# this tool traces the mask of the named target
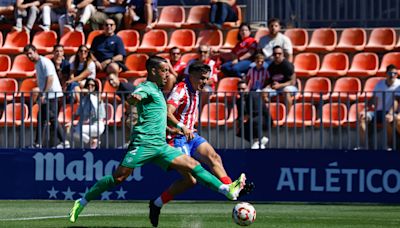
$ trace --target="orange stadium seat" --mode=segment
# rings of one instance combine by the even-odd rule
[[[365,51],[378,52],[382,52],[389,51],[393,50],[396,44],[396,31],[392,28],[374,28],[371,33],[367,44],[364,49]]]
[[[195,59],[199,58],[201,56],[197,53],[188,53],[184,54],[181,58],[181,61],[185,63],[187,63],[192,60]]]
[[[223,41],[223,35],[221,31],[222,30],[218,30],[212,29],[214,30],[202,30],[200,31],[198,36],[197,39],[196,47],[198,47],[201,45],[207,45],[211,47],[211,48],[215,48],[219,49],[222,45]]]
[[[4,45],[0,48],[0,53],[7,54],[19,54],[23,52],[23,48],[30,42],[30,37],[28,33],[24,30],[23,30],[19,32],[17,31],[13,31],[7,34]]]
[[[57,33],[51,30],[49,31],[41,31],[34,34],[32,43],[37,49],[39,54],[47,54],[52,52],[53,51],[53,47],[57,42]]]
[[[306,81],[303,92],[302,96],[300,96],[298,100],[303,100],[307,102],[317,102],[321,100],[321,99],[325,101],[329,99],[332,88],[331,82],[329,78],[323,77],[311,77]]]
[[[330,52],[334,50],[336,46],[337,42],[337,35],[336,30],[335,30],[331,28],[320,28],[313,31],[310,42],[306,49],[306,51],[313,52]]]
[[[395,47],[395,50],[398,51],[400,50],[400,37],[399,35],[398,41]]]
[[[80,46],[84,44],[85,44],[85,37],[83,33],[78,31],[74,31],[76,30],[65,33],[64,33],[60,40],[60,44],[64,46],[64,52],[67,54],[71,55],[76,53],[79,47]]]
[[[163,52],[165,49],[167,45],[167,41],[168,37],[166,31],[158,29],[154,29],[147,32],[143,35],[142,41],[140,45],[137,50],[137,52],[143,53],[158,52]]]
[[[235,5],[235,7],[234,11],[238,12],[237,13],[237,17],[238,19],[236,21],[232,22],[224,22],[223,24],[223,28],[226,29],[235,28],[239,27],[242,22],[243,18],[242,20],[242,12],[240,7],[238,6],[240,5]]]
[[[187,28],[205,28],[205,25],[210,22],[209,21],[210,7],[209,5],[198,5],[190,8],[187,20],[186,21],[182,26],[182,27]]]
[[[166,51],[168,51],[173,47],[178,47],[181,51],[186,52],[194,51],[192,50],[194,49],[196,42],[196,36],[194,31],[190,29],[181,29],[177,30],[174,30],[171,35],[169,44],[166,49]]]
[[[124,44],[126,52],[128,53],[135,52],[139,46],[140,41],[139,40],[140,36],[138,32],[138,31],[131,29],[127,30],[120,30],[117,34],[122,40]]]
[[[239,29],[231,29],[227,32],[226,36],[225,41],[222,47],[224,49],[231,49],[239,42],[237,38],[239,33]]]
[[[104,33],[104,31],[102,30],[94,30],[90,32],[87,38],[86,45],[89,49],[90,48],[93,41],[95,37],[99,35]]]
[[[114,110],[114,106],[110,103],[106,103],[105,105],[106,111],[105,109],[106,113],[106,124],[107,124],[111,123],[109,122],[113,120],[115,115]]]
[[[17,80],[10,78],[0,78],[0,102],[8,101],[12,101],[17,94],[16,93],[18,90],[18,84]]]
[[[400,68],[400,52],[389,52],[384,55],[381,62],[381,65],[377,73],[378,76],[385,76],[386,74],[386,67],[391,64],[394,64],[399,70]]]
[[[356,76],[360,77],[365,76],[373,76],[377,73],[379,65],[379,59],[377,54],[372,52],[362,52],[355,55],[354,55],[351,66],[347,73],[348,76]]]
[[[359,102],[352,104],[349,109],[348,112],[347,118],[345,119],[344,124],[346,126],[356,127],[358,122],[359,125],[359,115],[361,112],[365,112],[365,103],[363,102],[357,103]]]
[[[208,126],[209,123],[211,127],[215,127],[219,125],[225,125],[228,118],[228,112],[227,107],[223,104],[225,103],[208,103],[203,106],[203,108],[201,112],[200,120],[201,126]]]
[[[355,77],[340,77],[336,82],[332,92],[331,97],[332,101],[337,101],[339,100],[343,102],[354,101],[358,100],[360,96],[362,90],[361,81],[359,78]]]
[[[19,92],[17,96],[17,98],[22,99],[23,96],[24,98],[25,102],[29,102],[30,97],[32,96],[31,92],[33,88],[38,87],[36,78],[28,78],[26,79],[25,79],[21,82]]]
[[[342,31],[337,47],[336,45],[336,47],[335,51],[342,52],[351,52],[362,51],[366,45],[367,37],[366,31],[362,28],[347,28]]]
[[[269,32],[268,28],[258,28],[256,32],[254,37],[257,42],[259,42],[261,38],[268,35],[269,33]]]
[[[315,126],[320,127],[320,126],[327,127],[336,127],[344,125],[347,118],[347,111],[348,113],[347,106],[343,103],[327,103],[322,106],[322,118],[316,120],[315,125]]]
[[[161,10],[157,23],[156,22],[155,28],[159,29],[170,28],[180,28],[183,23],[184,23],[185,19],[185,9],[181,6],[174,5],[172,6],[164,6]]]
[[[147,79],[147,77],[142,77],[135,79],[133,83],[133,84],[135,87],[139,85],[141,83],[146,81]]]
[[[113,102],[115,97],[116,102],[120,102],[121,100],[120,96],[118,95],[113,96],[116,91],[117,90],[113,87],[111,85],[107,79],[104,84],[102,94],[102,98],[103,100],[106,99],[111,102]],[[120,81],[123,82],[128,82],[127,79],[123,78],[119,78]]]
[[[24,123],[25,126],[37,126],[38,120],[39,106],[38,104],[34,104],[30,109],[30,116],[29,114],[28,118]],[[30,107],[29,105],[28,109]]]
[[[295,127],[293,126],[299,127],[306,126],[310,126],[314,125],[316,118],[316,110],[315,106],[310,103],[295,103],[291,108],[289,111],[287,118],[287,123],[286,123],[288,127]]]
[[[347,55],[348,54],[337,52],[333,52],[325,55],[322,62],[320,70],[318,72],[318,76],[342,76],[346,75],[347,72],[349,67],[349,59]]]
[[[308,34],[307,30],[300,28],[295,28],[291,29],[287,29],[284,34],[291,40],[294,52],[298,52],[305,51],[307,47],[309,41]]]
[[[114,112],[114,109],[113,111],[113,115],[108,118],[107,119],[107,125],[112,126],[116,125],[117,126],[122,126],[122,119],[126,110],[124,104],[119,104]],[[111,105],[113,107],[109,102],[108,105]],[[107,116],[109,116],[108,114]]]
[[[65,110],[64,108],[60,108],[60,111],[58,115],[58,121],[62,124],[72,123],[73,125],[77,125],[79,120],[79,116],[78,116],[74,119],[72,119],[74,113],[76,115],[79,105],[80,104],[76,103],[72,105],[71,104],[67,104],[65,107]]]
[[[365,82],[363,91],[360,95],[359,99],[357,100],[362,101],[363,101],[371,99],[373,97],[373,93],[375,86],[379,81],[387,79],[384,77],[369,77]]]
[[[27,121],[28,119],[29,111],[27,105],[19,103],[9,103],[11,104],[7,104],[6,108],[4,111],[0,120],[0,126],[20,126],[22,123],[22,121]]]
[[[209,100],[214,101],[218,99],[220,102],[224,102],[225,98],[229,101],[231,101],[234,96],[238,96],[238,93],[237,84],[241,79],[237,77],[224,77],[226,78],[222,78],[219,82],[216,90],[216,94],[211,96]]]
[[[273,125],[276,126],[281,126],[285,124],[286,112],[286,106],[282,103],[275,102],[271,102],[266,104],[267,108],[269,111],[270,116],[273,121]]]
[[[0,31],[0,47],[4,46],[3,45],[3,35]]]
[[[11,70],[7,73],[7,77],[12,78],[20,78],[33,77],[35,73],[35,67],[34,63],[29,60],[25,54],[20,54],[15,57]]]
[[[155,56],[163,57],[162,58],[170,60],[170,54],[168,53],[159,53]]]
[[[10,70],[11,66],[11,60],[9,56],[8,55],[4,55],[0,54],[0,77],[5,77]]]
[[[295,56],[294,60],[295,72],[297,77],[307,77],[314,76],[318,73],[320,66],[320,60],[318,55],[314,53],[300,53]]]
[[[126,59],[126,60],[125,64],[128,69],[127,71],[123,72],[120,73],[120,77],[126,77],[124,78],[135,77],[142,77],[147,75],[146,66],[146,62],[149,57],[145,54],[130,54]]]

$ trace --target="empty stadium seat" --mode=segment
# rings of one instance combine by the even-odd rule
[[[347,72],[349,67],[349,59],[346,53],[334,52],[333,53],[329,53],[324,56],[321,66],[320,70],[318,71],[318,75],[321,76],[342,76],[346,75]]]
[[[375,86],[379,81],[387,79],[384,77],[369,77],[365,82],[364,86],[363,91],[360,95],[359,99],[357,100],[362,101],[363,101],[371,99],[373,97],[373,93]]]
[[[217,30],[213,29],[215,30],[202,30],[200,31],[198,36],[197,39],[196,47],[198,47],[201,45],[207,45],[211,47],[211,48],[215,48],[219,49],[222,45],[223,41],[223,35],[221,31],[222,30]]]
[[[366,44],[367,40],[367,36],[366,31],[362,28],[347,28],[342,31],[342,32],[338,43],[335,50],[339,52],[351,52],[362,51],[364,48]]]
[[[19,32],[17,31],[13,31],[7,34],[4,45],[0,48],[0,53],[5,54],[19,54],[23,52],[23,48],[30,42],[30,37],[28,33],[24,30],[23,30]]]
[[[131,29],[127,30],[121,30],[116,34],[122,39],[126,52],[128,53],[135,52],[139,46],[139,40],[140,36],[138,32],[138,31]]]
[[[94,30],[90,32],[87,38],[86,45],[89,49],[90,48],[93,41],[95,37],[99,35],[104,33],[104,31],[102,30]]]
[[[315,76],[318,72],[320,68],[320,60],[318,55],[314,53],[300,53],[295,56],[294,60],[295,72],[297,77],[306,77]]]
[[[166,47],[166,51],[168,51],[173,47],[178,47],[181,51],[186,52],[188,52],[193,51],[196,43],[196,36],[194,31],[190,29],[181,29],[177,30],[174,30],[171,35],[169,44],[167,48]]]
[[[7,77],[12,78],[20,78],[33,77],[35,73],[35,66],[33,62],[31,62],[25,54],[20,54],[15,57],[11,70],[7,73]]]
[[[143,53],[156,52],[163,52],[165,49],[167,45],[167,40],[168,40],[166,31],[158,29],[152,29],[144,34],[142,38],[142,42],[141,43],[137,50],[137,52]]]
[[[9,56],[8,55],[4,55],[0,54],[0,77],[5,77],[10,70],[11,66],[11,60]]]
[[[347,111],[348,113],[347,106],[343,103],[327,103],[322,106],[322,114],[321,118],[317,119],[315,123],[315,126],[320,127],[336,127],[344,125],[345,122],[347,118]]]
[[[237,77],[225,77],[220,80],[217,87],[216,94],[211,96],[209,100],[214,101],[218,99],[221,103],[222,102],[226,99],[225,98],[229,101],[227,102],[231,101],[234,96],[238,96],[238,93],[237,84],[241,79]]]
[[[76,114],[79,106],[78,102],[74,104],[68,104],[65,106],[65,110],[64,108],[60,108],[60,111],[58,115],[58,119],[59,123],[64,125],[68,123],[70,124],[77,125],[79,121],[79,116],[77,116],[73,119],[72,120],[73,114]]]
[[[269,32],[268,28],[258,28],[256,32],[254,37],[257,42],[259,42],[261,38],[269,34]]]
[[[67,54],[71,55],[76,53],[79,47],[80,46],[84,44],[85,44],[85,37],[83,33],[75,30],[63,34],[63,35],[60,40],[60,44],[64,46],[64,52]]]
[[[114,120],[115,115],[114,110],[114,106],[110,103],[106,103],[105,105],[106,111],[105,109],[106,113],[106,117],[105,120],[107,125],[112,121]]]
[[[116,125],[117,126],[122,126],[122,119],[126,110],[124,104],[119,104],[113,113],[114,114],[110,117],[112,118],[107,118],[107,125],[112,126]],[[111,106],[113,105],[109,104],[107,105],[111,105]]]
[[[19,103],[9,103],[11,104],[7,104],[5,109],[0,120],[0,126],[18,126],[22,125],[22,121],[27,121],[28,119],[29,111],[27,105]]]
[[[203,106],[202,112],[201,110],[200,122],[201,126],[208,126],[208,124],[212,127],[214,127],[220,125],[225,125],[228,117],[228,112],[227,107],[223,104],[225,103],[208,103]]]
[[[114,102],[114,96],[116,102],[121,102],[121,99],[119,95],[115,94],[117,90],[113,87],[111,85],[108,80],[106,80],[103,87],[102,96],[101,96],[103,100],[106,99],[110,102]],[[119,78],[120,82],[128,82],[127,79],[123,78]]]
[[[274,126],[281,126],[285,124],[286,113],[286,106],[282,103],[275,102],[271,102],[266,104],[268,110]]]
[[[19,92],[17,95],[17,98],[22,99],[22,95],[24,98],[25,102],[29,102],[30,97],[32,96],[31,92],[33,88],[38,87],[36,78],[27,78],[22,81],[20,85]]]
[[[170,28],[180,28],[183,23],[184,23],[185,19],[185,9],[181,6],[174,5],[170,6],[164,6],[161,10],[158,20],[155,26],[155,28],[159,29]]]
[[[34,104],[30,109],[30,113],[27,120],[24,123],[25,126],[37,126],[38,121],[39,105],[40,104]],[[29,106],[28,107],[29,109]]]
[[[142,77],[147,75],[146,66],[146,62],[149,57],[145,54],[130,54],[126,59],[125,64],[128,69],[127,71],[123,72],[121,72],[118,76],[127,78],[132,77]]]
[[[286,123],[288,127],[295,127],[293,126],[299,127],[306,126],[310,126],[314,125],[316,118],[316,110],[315,106],[310,103],[295,103],[291,108],[289,111],[287,118],[287,123]]]
[[[317,102],[321,100],[325,100],[323,101],[329,100],[330,94],[332,87],[330,79],[325,77],[310,77],[306,82],[303,91],[304,91],[302,95],[300,96],[298,100],[303,100],[307,102]]]
[[[379,65],[379,59],[377,54],[372,52],[362,52],[355,55],[354,55],[351,66],[347,73],[348,76],[356,76],[360,77],[367,76],[373,76],[377,73]]]
[[[305,51],[307,47],[309,41],[308,34],[307,30],[300,28],[294,28],[290,29],[287,29],[284,34],[291,40],[294,52],[298,52]]]
[[[49,31],[41,31],[34,34],[32,44],[36,47],[39,54],[47,54],[52,52],[53,50],[54,45],[57,43],[57,33],[51,30]]]
[[[146,81],[147,79],[147,77],[142,77],[135,79],[133,83],[133,84],[135,87],[139,85],[141,83]]]
[[[353,104],[349,107],[347,118],[345,119],[343,124],[346,126],[355,127],[359,124],[359,115],[361,112],[365,112],[365,103],[363,102],[358,102]]]
[[[371,33],[367,44],[364,49],[365,51],[378,52],[390,51],[393,50],[396,44],[396,31],[392,28],[374,28]]]
[[[340,77],[336,82],[333,89],[331,96],[332,101],[337,101],[339,100],[343,102],[353,101],[357,100],[360,96],[362,89],[361,82],[359,78],[355,77]]]
[[[243,18],[242,20],[242,12],[240,7],[238,6],[240,5],[235,5],[234,7],[236,8],[233,10],[237,12],[237,20],[233,22],[224,22],[223,24],[223,28],[226,29],[236,28],[239,27],[242,22]]]
[[[201,56],[197,53],[187,53],[183,55],[182,54],[181,60],[182,62],[187,63],[193,59],[196,59],[200,57]]]
[[[306,51],[313,52],[330,52],[334,50],[336,46],[337,42],[337,35],[336,30],[335,30],[331,28],[320,28],[313,31],[310,41],[310,42],[306,49]]]
[[[182,26],[182,27],[187,28],[205,28],[205,25],[210,22],[209,21],[210,7],[209,5],[195,5],[190,8],[187,20],[186,21]]]
[[[18,90],[18,83],[15,79],[9,78],[0,78],[0,102],[11,101],[12,101],[17,94],[16,93]]]
[[[231,49],[240,41],[237,38],[239,33],[239,29],[231,29],[227,32],[226,36],[225,41],[222,47],[224,49]]]
[[[386,67],[391,64],[394,64],[399,70],[400,68],[400,52],[391,52],[387,53],[383,56],[380,67],[377,73],[378,76],[385,76],[386,74]]]

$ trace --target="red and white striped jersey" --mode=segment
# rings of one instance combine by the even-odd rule
[[[251,91],[262,90],[266,81],[268,80],[269,76],[268,70],[266,68],[262,67],[259,69],[255,68],[257,67],[254,67],[250,68],[247,74],[248,87],[250,90]]]
[[[189,130],[194,130],[194,126],[197,120],[198,112],[199,99],[199,95],[198,91],[194,90],[187,78],[185,80],[177,84],[173,89],[167,100],[167,104],[170,104],[176,107],[176,111],[175,111],[174,115],[177,120],[185,125]]]

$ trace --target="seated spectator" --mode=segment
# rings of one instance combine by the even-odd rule
[[[60,34],[63,34],[64,32],[65,23],[64,22],[60,20],[62,16],[63,15],[67,13],[66,6],[66,0],[55,1],[53,0],[46,0],[44,4],[43,3],[41,7],[42,9],[42,18],[43,20],[42,25],[38,26],[43,30],[48,32],[51,28],[51,24],[56,21],[60,26],[59,31],[60,29]],[[73,22],[68,21],[66,24],[70,25]]]
[[[39,11],[40,1],[34,0],[17,0],[16,3],[16,8],[15,12],[16,24],[13,28],[13,30],[20,31],[22,30],[23,26],[23,20],[27,18],[26,26],[25,24],[24,28],[29,34],[32,29],[38,15],[39,15]]]
[[[61,84],[63,91],[66,91],[66,81],[69,80],[70,74],[70,65],[69,61],[65,58],[64,51],[64,47],[58,44],[53,47],[53,55],[51,59],[55,67],[57,75]]]
[[[267,93],[265,98],[267,103],[270,96],[271,97],[284,94],[285,102],[287,111],[289,111],[292,106],[293,101],[293,97],[298,91],[296,84],[296,76],[294,70],[294,65],[284,58],[283,48],[279,46],[274,46],[273,51],[274,61],[269,65],[268,70],[270,76],[267,85],[263,91]]]
[[[371,123],[376,120],[376,124],[386,124],[387,136],[387,142],[389,146],[387,149],[391,150],[392,144],[392,128],[394,117],[399,120],[399,116],[394,113],[398,110],[398,102],[393,98],[399,97],[400,93],[400,81],[398,78],[398,70],[395,65],[391,64],[386,67],[386,80],[382,80],[377,83],[374,88],[374,98],[370,100],[366,111],[362,111],[359,115],[360,123],[359,127],[360,129],[361,145],[363,146],[365,143],[367,125]]]
[[[79,115],[79,120],[78,125],[74,127],[74,138],[79,141],[81,137],[85,144],[89,143],[92,150],[96,148],[101,144],[99,139],[105,128],[105,123],[106,113],[104,104],[101,100],[99,92],[98,87],[94,79],[88,78],[82,91],[84,95],[75,115],[74,114],[74,119]]]
[[[263,136],[264,129],[267,129],[272,120],[269,116],[269,112],[266,107],[262,99],[260,99],[258,93],[251,92],[254,94],[249,94],[246,81],[242,80],[238,82],[238,90],[240,93],[240,98],[237,100],[236,105],[238,109],[239,116],[237,121],[238,125],[237,137],[243,137],[249,142],[253,141],[251,148],[254,149],[265,149],[267,144],[270,140],[265,136]],[[244,113],[243,116],[239,114]],[[261,110],[261,113],[258,111]]]
[[[73,97],[75,102],[79,103],[80,99],[80,92],[82,87],[83,89],[87,78],[96,79],[96,68],[95,64],[92,59],[89,49],[86,45],[81,45],[78,50],[74,57],[71,58],[70,70],[71,72],[69,79],[66,83],[67,87],[66,91],[73,93]]]
[[[123,17],[125,13],[125,0],[102,0],[103,5],[104,7],[101,11],[98,7],[98,10],[94,12],[90,18],[90,21],[92,30],[98,30],[100,29],[100,25],[104,25],[105,24],[107,19],[112,19],[116,22],[114,22],[116,25],[116,30],[120,30],[122,28],[123,22]]]
[[[96,9],[92,4],[93,0],[67,0],[66,5],[67,13],[60,17],[61,24],[67,24],[68,27],[69,26],[74,26],[77,31],[83,32],[84,25],[88,22],[91,17],[91,16],[95,14],[97,10]]]
[[[186,63],[182,61],[182,55],[181,50],[177,47],[172,47],[169,52],[170,56],[167,60],[167,61],[169,65],[170,74],[168,78],[167,77],[167,82],[165,86],[164,87],[164,92],[170,92],[173,87],[175,83],[182,80],[184,71],[187,65]]]
[[[279,46],[283,49],[285,57],[289,62],[293,62],[293,50],[291,40],[286,36],[280,32],[281,29],[280,20],[276,18],[272,18],[268,20],[268,24],[269,34],[265,36],[261,37],[261,38],[258,45],[258,49],[260,49],[264,55],[265,57],[265,65],[263,65],[267,68],[269,64],[273,61],[273,49],[275,46]]]
[[[158,0],[128,0],[128,8],[126,18],[126,25],[128,25],[134,23],[144,23],[146,24],[145,31],[150,31],[153,27],[153,22],[157,21],[158,15],[158,9],[157,11]]]
[[[92,43],[91,47],[91,51],[93,54],[93,61],[95,62],[97,70],[100,72],[106,72],[109,77],[111,74],[118,75],[119,72],[127,70],[127,69],[124,63],[124,59],[126,55],[124,45],[120,37],[115,34],[115,23],[113,19],[107,19],[104,26],[104,33],[100,35],[95,37]]]
[[[268,71],[264,66],[264,55],[259,53],[255,56],[255,60],[256,66],[250,68],[247,74],[246,80],[248,84],[248,87],[250,91],[260,91],[266,87],[269,76]]]
[[[253,57],[256,52],[257,44],[256,40],[251,36],[251,29],[248,24],[242,23],[239,28],[238,40],[239,41],[232,50],[231,54],[233,59],[234,60],[226,62],[221,66],[221,70],[225,76],[231,76],[242,77],[242,74],[246,74],[253,60]]]
[[[5,1],[0,1],[0,16],[7,15],[11,15],[14,11],[14,6],[15,0],[3,0]],[[0,19],[4,19],[2,18],[0,18]]]
[[[209,15],[210,22],[209,27],[220,29],[221,29],[224,22],[234,22],[238,20],[238,13],[236,9],[236,0],[211,0],[210,3],[211,8],[210,11],[210,17]]]

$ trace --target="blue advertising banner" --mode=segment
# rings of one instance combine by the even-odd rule
[[[318,202],[367,202],[400,203],[400,154],[395,152],[377,151],[347,151],[321,150],[218,150],[228,174],[234,179],[242,172],[246,173],[249,180],[254,181],[256,188],[252,195],[246,196],[241,200],[262,201],[295,201]],[[47,199],[70,200],[80,198],[87,190],[91,186],[104,175],[111,174],[126,153],[122,150],[41,150],[17,149],[17,150],[0,150],[0,166],[2,185],[0,189],[0,199]],[[155,198],[175,180],[180,177],[175,171],[165,172],[155,165],[150,164],[143,167],[136,169],[126,182],[102,194],[100,199],[105,200],[129,199],[136,200],[144,200]],[[180,196],[176,199],[205,200],[225,200],[224,196],[210,190],[203,186],[199,185]]]

